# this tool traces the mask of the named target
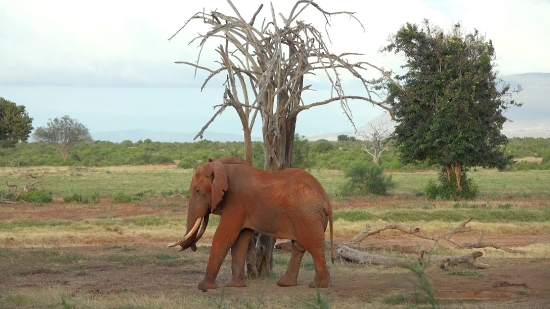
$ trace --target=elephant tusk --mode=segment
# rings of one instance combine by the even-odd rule
[[[204,217],[204,219],[201,224],[199,231],[197,235],[196,241],[198,241],[203,235],[205,231],[208,224],[209,218],[208,214],[207,216]]]
[[[194,225],[190,231],[179,241],[173,243],[167,246],[169,247],[173,247],[177,246],[186,241],[196,232],[200,225],[203,219],[202,216],[201,218],[197,218],[197,219]]]

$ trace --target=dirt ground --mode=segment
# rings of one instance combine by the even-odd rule
[[[72,292],[72,295],[83,294],[99,296],[122,292],[148,293],[163,292],[184,293],[189,297],[219,299],[224,292],[231,299],[256,299],[260,294],[265,307],[271,308],[300,306],[292,303],[291,297],[309,297],[315,293],[306,286],[315,274],[312,268],[305,267],[300,272],[299,287],[279,288],[275,283],[286,267],[283,263],[275,263],[275,271],[278,275],[271,278],[249,281],[247,288],[233,288],[213,290],[203,293],[195,287],[203,276],[209,251],[209,239],[203,239],[197,252],[185,251],[181,253],[182,260],[161,261],[163,256],[159,256],[150,263],[145,260],[132,260],[129,256],[134,255],[145,256],[164,253],[173,254],[177,251],[155,241],[138,237],[127,237],[124,243],[88,246],[58,247],[46,249],[61,256],[73,253],[89,257],[86,261],[54,262],[44,265],[44,259],[35,258],[20,258],[47,250],[43,248],[0,248],[0,256],[12,254],[15,258],[0,258],[0,299],[20,290],[48,287],[58,287]],[[444,303],[443,307],[470,308],[550,308],[550,259],[527,259],[519,258],[484,258],[483,262],[490,264],[490,268],[476,271],[487,276],[482,277],[449,275],[434,266],[426,269],[427,278],[431,281],[436,298],[440,300],[473,299],[474,301]],[[411,272],[405,269],[376,266],[362,266],[339,260],[331,267],[332,285],[327,293],[332,304],[339,304],[348,299],[348,308],[376,307],[392,307],[380,301],[393,293],[407,293],[417,291]],[[58,201],[38,207],[27,204],[1,204],[0,221],[27,218],[44,220],[53,219],[76,221],[102,217],[128,217],[151,214],[159,215],[172,213],[170,209],[151,208],[145,203],[114,204],[109,207],[75,207],[68,211],[65,203]],[[363,247],[379,250],[399,251],[407,253],[423,241],[416,238],[376,235],[363,243]],[[511,236],[492,238],[487,234],[486,241],[498,240],[499,245],[518,247],[536,243],[550,245],[550,238],[546,235]],[[218,282],[222,287],[230,280],[230,259],[228,255],[218,277]],[[278,251],[277,255],[288,261],[289,253]],[[108,200],[100,203],[108,206]],[[185,212],[174,215],[184,216]]]

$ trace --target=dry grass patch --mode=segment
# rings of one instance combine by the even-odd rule
[[[514,160],[518,162],[528,162],[541,163],[543,158],[541,157],[523,157],[519,158],[515,158]]]

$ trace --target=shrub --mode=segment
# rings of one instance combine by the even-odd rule
[[[90,194],[90,200],[94,203],[98,203],[100,200],[100,193],[97,191],[95,191]]]
[[[345,172],[346,183],[341,188],[341,193],[343,196],[372,194],[381,195],[386,195],[389,189],[393,188],[395,184],[393,183],[391,175],[387,176],[383,174],[383,168],[371,162],[356,162],[351,164]]]
[[[195,159],[189,158],[182,158],[178,163],[177,167],[180,168],[189,169],[197,167],[197,162]]]
[[[137,196],[133,197],[124,193],[118,193],[114,196],[113,200],[116,202],[125,202],[138,201],[141,199]]]
[[[320,154],[327,153],[330,151],[335,149],[335,146],[330,142],[326,140],[319,140],[314,143],[314,148],[313,146],[315,152]]]
[[[76,203],[88,203],[88,198],[84,196],[84,198],[81,194],[77,193],[75,193],[71,196],[64,196],[63,199],[65,203],[75,202]]]
[[[541,164],[545,164],[550,163],[550,150],[548,151],[546,151],[542,156],[542,160]]]
[[[465,172],[462,172],[461,181],[462,190],[458,190],[456,182],[456,177],[453,172],[449,181],[446,172],[443,168],[438,175],[438,180],[439,184],[432,180],[430,180],[425,188],[425,194],[429,200],[434,200],[438,199],[445,200],[471,200],[477,197],[479,190],[478,186],[474,183],[472,179],[468,179]]]
[[[33,191],[31,192],[21,193],[19,197],[21,200],[32,203],[49,203],[53,201],[52,196],[50,192],[38,191]]]
[[[65,203],[69,203],[73,202],[78,203],[88,203],[90,200],[95,203],[99,202],[99,192],[95,191],[97,192],[94,192],[89,195],[83,195],[79,193],[75,193],[72,195],[63,196],[63,200]]]

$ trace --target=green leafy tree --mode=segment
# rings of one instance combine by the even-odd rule
[[[356,137],[352,136],[344,135],[346,134],[340,134],[342,135],[338,135],[337,138],[338,141],[352,141],[352,142],[356,141]]]
[[[19,141],[26,141],[33,129],[32,122],[33,118],[29,117],[29,116],[25,109],[25,106],[19,105],[21,106],[16,105],[15,103],[0,97],[0,148],[14,147]]]
[[[388,45],[381,50],[404,56],[406,64],[402,66],[405,74],[395,76],[395,81],[388,83],[388,100],[396,117],[395,141],[400,151],[400,158],[405,163],[416,163],[422,161],[441,166],[450,182],[453,172],[456,178],[457,189],[461,190],[461,175],[470,167],[478,166],[503,170],[512,160],[512,156],[508,156],[503,153],[501,147],[507,143],[507,137],[501,133],[502,126],[507,119],[503,114],[509,107],[522,105],[510,99],[510,86],[500,79],[495,68],[495,49],[491,40],[487,40],[475,30],[471,33],[465,34],[458,23],[447,33],[425,20],[422,26],[408,23],[400,28],[396,34],[390,37]],[[513,92],[521,91],[520,87]]]
[[[88,128],[75,119],[70,118],[69,116],[65,115],[65,116],[51,120],[43,127],[38,127],[33,134],[33,138],[37,141],[52,144],[61,154],[64,161],[67,161],[69,151],[74,144],[81,141],[92,141]]]

